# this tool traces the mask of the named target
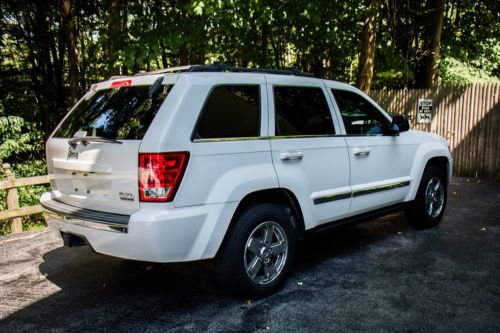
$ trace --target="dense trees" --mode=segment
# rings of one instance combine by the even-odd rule
[[[362,1],[320,0],[314,1],[292,0],[275,1],[265,0],[103,0],[94,1],[68,0],[29,1],[25,0],[4,0],[0,4],[0,101],[2,116],[17,115],[39,127],[47,136],[66,111],[92,83],[116,74],[133,74],[140,70],[152,70],[162,67],[218,61],[240,66],[284,68],[293,67],[324,77],[355,83],[364,90],[385,87],[427,87],[439,82],[464,82],[476,80],[497,80],[499,75],[499,13],[496,0],[436,0],[416,1],[370,0]]]

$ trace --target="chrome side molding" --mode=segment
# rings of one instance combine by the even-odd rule
[[[381,185],[359,190],[340,193],[332,195],[328,195],[319,197],[314,199],[313,201],[314,205],[326,203],[338,200],[348,199],[348,198],[360,196],[374,193],[382,191],[395,189],[403,187],[409,186],[411,182],[409,181],[403,181],[401,182],[396,182],[388,184]]]

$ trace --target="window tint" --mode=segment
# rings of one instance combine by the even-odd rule
[[[352,92],[341,90],[337,90],[331,89],[341,113],[342,118],[347,134],[367,135],[370,134],[382,134],[385,129],[389,127],[389,120],[375,107],[368,101],[358,94]]]
[[[313,87],[294,87],[274,86],[274,94],[276,118],[276,136],[301,135],[314,135],[335,134],[330,111],[322,89]]]
[[[85,131],[87,136],[97,136],[114,139],[142,139],[155,116],[170,90],[171,86],[165,85],[153,90],[151,86],[133,86],[102,90],[97,91],[88,99],[83,99],[61,125],[53,137],[66,138],[70,138],[74,136],[77,131]]]
[[[260,135],[260,106],[259,85],[253,85],[251,86],[218,86],[213,89],[207,99],[203,108],[193,137],[194,139],[209,138],[255,137]]]

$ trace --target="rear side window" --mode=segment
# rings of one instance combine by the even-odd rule
[[[154,86],[133,86],[102,90],[97,91],[87,100],[82,100],[56,131],[53,137],[66,138],[70,138],[74,136],[77,131],[85,131],[87,136],[96,136],[114,139],[142,139],[163,102],[171,89],[172,85],[163,85],[154,90]]]
[[[276,136],[306,135],[330,135],[335,133],[329,108],[324,94],[322,88],[310,87],[294,87],[274,86],[274,93],[276,120]]]
[[[244,137],[255,137],[260,135],[260,94],[258,85],[224,85],[222,86],[216,86],[210,93],[201,112],[196,128],[193,135],[193,139],[233,138]]]

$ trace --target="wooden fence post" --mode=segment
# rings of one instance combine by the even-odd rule
[[[15,175],[11,170],[11,167],[9,163],[5,163],[2,165],[4,173],[4,179],[12,183],[12,187],[7,190],[7,209],[12,210],[10,209],[15,209],[19,208],[19,203],[17,189],[14,185]],[[11,219],[11,233],[18,233],[22,232],[22,217],[16,217]]]

